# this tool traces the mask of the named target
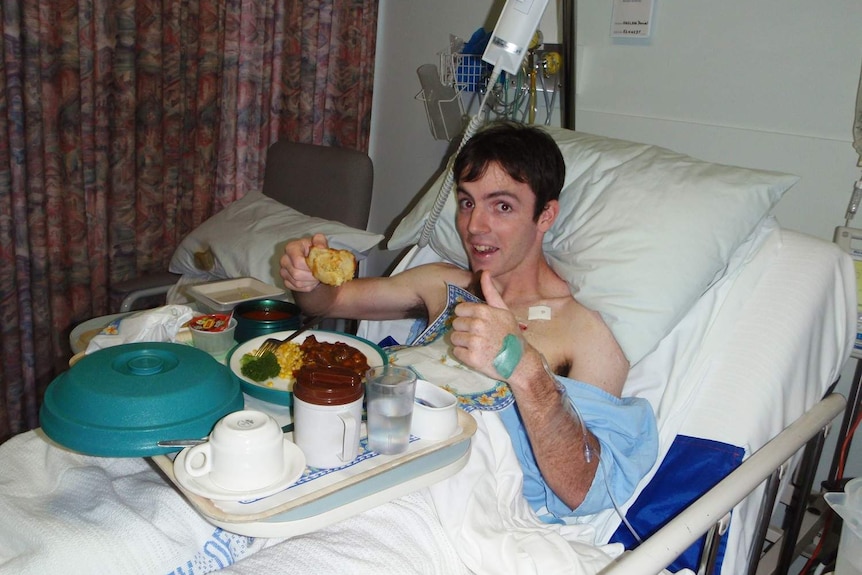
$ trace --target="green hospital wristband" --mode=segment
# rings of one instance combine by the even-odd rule
[[[492,362],[496,371],[503,379],[507,379],[511,376],[521,359],[523,354],[523,347],[519,338],[515,335],[511,334],[507,334],[503,340],[502,347]]]

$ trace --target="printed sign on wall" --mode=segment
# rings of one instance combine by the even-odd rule
[[[650,36],[653,5],[653,0],[614,0],[613,7],[611,37],[632,37],[645,38]]]

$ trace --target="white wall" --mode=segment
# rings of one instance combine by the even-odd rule
[[[375,167],[374,200],[370,217],[369,230],[392,234],[391,225],[439,170],[449,142],[433,140],[421,101],[414,99],[420,88],[416,69],[423,64],[437,62],[437,53],[447,47],[449,32],[466,38],[485,21],[489,5],[487,1],[435,0],[380,0],[371,139],[369,152]],[[381,274],[396,254],[385,253],[372,255],[368,263],[368,274]]]
[[[392,232],[391,224],[433,179],[440,169],[449,148],[449,142],[433,140],[421,101],[414,99],[420,88],[416,69],[423,64],[438,62],[438,53],[447,48],[450,33],[467,40],[481,26],[492,29],[504,0],[380,0],[371,141],[369,153],[375,166],[374,201],[370,218],[370,229],[381,233]],[[558,42],[557,10],[549,8],[540,26],[546,42]],[[382,273],[397,254],[383,252],[369,257],[367,273]]]
[[[783,225],[831,240],[834,225],[841,224],[853,181],[858,178],[851,128],[862,55],[862,4],[857,0],[756,0],[657,0],[653,38],[643,44],[615,43],[608,34],[612,3],[605,0],[580,0],[578,36],[580,69],[576,129],[667,146],[707,160],[790,172],[801,176],[803,180],[784,197],[776,212]]]
[[[610,38],[611,0],[579,0],[578,5],[578,57],[577,130],[662,145],[706,160],[794,173],[803,178],[778,205],[775,213],[784,226],[830,240],[835,226],[841,224],[853,182],[860,176],[852,141],[851,125],[862,56],[862,4],[857,0],[656,0],[653,34],[649,40],[616,41]],[[432,140],[421,103],[413,98],[419,90],[416,67],[436,60],[436,53],[447,45],[449,32],[467,38],[480,25],[495,21],[503,0],[381,0],[371,150],[375,166],[375,197],[370,228],[383,233],[430,180],[446,154],[447,143]],[[541,26],[547,42],[559,42],[558,9],[549,9]],[[858,439],[848,464],[848,473],[862,476],[862,438]],[[371,258],[369,272],[382,273],[395,254],[383,253]],[[842,378],[842,390],[848,385],[853,371],[849,367]]]
[[[580,0],[578,10],[578,78],[576,128],[583,131],[661,145],[711,161],[795,173],[802,180],[786,194],[774,212],[783,226],[831,240],[835,225],[842,225],[852,186],[860,173],[852,143],[852,120],[862,58],[862,4],[857,0],[721,0],[656,0],[653,36],[647,41],[614,41],[609,34],[612,3],[607,0]],[[862,476],[862,436],[854,443],[846,468],[847,476]],[[856,360],[849,361],[837,390],[847,393]],[[831,458],[834,443],[830,441],[825,459]],[[854,222],[862,228],[862,215]],[[819,477],[826,477],[823,465]]]

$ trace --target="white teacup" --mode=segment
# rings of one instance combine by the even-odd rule
[[[192,447],[186,454],[184,465],[186,472],[193,477],[208,475],[213,484],[230,491],[252,491],[264,488],[278,481],[285,472],[284,447],[284,436],[278,423],[268,414],[253,410],[243,410],[229,414],[217,422],[206,443]]]
[[[294,443],[303,451],[308,466],[324,469],[338,467],[350,462],[358,456],[364,391],[360,377],[333,368],[302,371],[298,373],[293,392]]]
[[[419,379],[416,384],[411,430],[411,434],[424,439],[439,440],[446,439],[454,435],[459,429],[458,423],[457,398],[451,393],[427,381]]]

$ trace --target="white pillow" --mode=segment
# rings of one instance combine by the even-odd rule
[[[293,239],[317,233],[325,234],[332,247],[351,250],[359,257],[382,241],[383,236],[347,226],[338,222],[305,215],[261,193],[252,193],[234,202],[204,222],[183,239],[172,256],[168,271],[190,277],[210,280],[243,277],[252,277],[271,285],[283,287],[283,282],[279,274],[279,261],[283,253],[284,244]],[[211,261],[203,264],[195,261],[195,253],[203,254],[212,253]]]
[[[699,297],[723,273],[730,256],[768,214],[786,190],[799,181],[797,176],[705,162],[656,146],[635,143],[556,128],[546,128],[561,149],[567,167],[558,220],[545,236],[544,247],[550,265],[570,284],[573,294],[582,304],[601,313],[632,365],[653,349]],[[455,197],[450,194],[428,244],[443,257],[464,267],[468,262],[455,227]],[[398,226],[388,244],[388,249],[399,249],[417,242],[443,180],[443,175]]]

